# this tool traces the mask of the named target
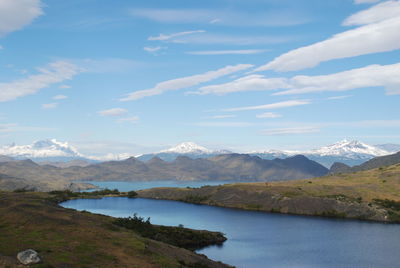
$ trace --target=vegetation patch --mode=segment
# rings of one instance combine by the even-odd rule
[[[210,196],[202,195],[186,195],[185,197],[178,200],[179,201],[189,203],[200,204],[208,200]]]
[[[150,218],[145,219],[134,214],[133,217],[123,218],[117,218],[113,223],[117,225],[134,231],[144,237],[149,238],[187,249],[192,250],[200,249],[201,248],[212,245],[221,245],[226,239],[222,233],[218,232],[202,231],[179,227],[174,227],[154,225],[150,223]]]

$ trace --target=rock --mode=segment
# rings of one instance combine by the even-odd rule
[[[27,265],[36,264],[40,262],[41,262],[41,258],[39,256],[37,252],[31,249],[30,249],[20,252],[17,254],[17,258],[22,264]]]

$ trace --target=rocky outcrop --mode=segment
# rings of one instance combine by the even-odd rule
[[[18,261],[25,265],[31,265],[36,264],[41,262],[41,259],[36,251],[32,249],[29,249],[18,253],[17,256]]]

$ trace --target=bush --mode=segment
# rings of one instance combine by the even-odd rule
[[[133,191],[129,191],[128,193],[128,197],[131,198],[133,198],[137,196],[138,195],[137,192]]]

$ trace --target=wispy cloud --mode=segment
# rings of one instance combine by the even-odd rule
[[[219,50],[199,51],[195,51],[187,52],[187,54],[196,55],[240,55],[257,54],[267,52],[265,51],[269,51],[265,49],[247,49],[243,50]]]
[[[36,18],[43,14],[42,6],[43,6],[40,0],[28,0],[20,1],[10,0],[1,1],[0,8],[0,36],[4,35],[11,32],[18,30],[31,23]]]
[[[255,71],[275,70],[276,71],[294,71],[314,67],[323,62],[331,60],[352,57],[374,53],[391,51],[400,49],[400,36],[398,32],[400,28],[400,16],[396,15],[399,11],[400,5],[398,1],[390,1],[372,7],[368,10],[357,13],[345,20],[345,25],[357,25],[368,24],[363,26],[337,34],[326,40],[290,51],[276,58],[270,62],[256,69]]]
[[[68,85],[63,84],[65,85],[60,85],[59,88],[62,89],[68,89],[72,87]]]
[[[174,43],[187,44],[196,44],[200,45],[204,44],[225,45],[247,46],[250,45],[266,45],[275,44],[286,43],[293,40],[298,38],[297,36],[281,35],[239,35],[212,33],[205,33],[201,35],[191,35],[179,37],[170,41]]]
[[[275,10],[255,12],[248,12],[232,11],[209,9],[168,9],[146,8],[131,9],[131,15],[137,17],[151,20],[163,23],[180,23],[185,24],[192,23],[213,24],[218,23],[219,25],[238,26],[244,27],[249,26],[261,26],[265,27],[284,26],[290,26],[302,24],[309,22],[309,18],[295,10],[288,10],[284,11],[280,10]]]
[[[42,104],[42,109],[54,109],[58,107],[59,103],[50,103],[46,104]]]
[[[57,95],[52,98],[55,100],[61,100],[69,98],[68,97],[64,95]]]
[[[62,82],[71,79],[78,74],[83,71],[81,68],[71,63],[64,61],[58,61],[54,62],[43,68],[38,68],[39,73],[35,75],[31,75],[25,78],[11,82],[7,83],[0,83],[0,102],[10,101],[25,96],[37,93],[37,92],[54,84]]]
[[[218,122],[212,121],[214,122],[201,122],[193,124],[196,126],[205,127],[249,127],[254,125],[253,123],[245,122]]]
[[[260,114],[255,117],[260,118],[278,118],[282,117],[282,115],[275,113],[271,112],[267,112],[267,113]]]
[[[334,96],[326,98],[328,100],[337,100],[344,99],[352,97],[352,95],[344,95],[340,96]]]
[[[186,31],[169,34],[159,34],[159,36],[150,36],[148,39],[148,40],[153,41],[167,41],[171,39],[173,39],[177,37],[194,34],[200,33],[204,33],[207,31],[203,30],[196,30],[192,31]]]
[[[315,133],[320,131],[320,129],[315,127],[297,127],[293,128],[288,128],[270,129],[264,130],[263,129],[262,134],[271,136],[278,135],[293,135],[304,134]]]
[[[178,90],[191,87],[203,83],[211,81],[220,77],[228,75],[233,73],[251,68],[254,65],[246,64],[240,64],[233,66],[227,66],[223,68],[214,71],[210,71],[205,73],[176,79],[166,81],[159,83],[154,87],[150,89],[136,91],[129,94],[125,97],[119,100],[124,101],[131,101],[140,99],[146,97],[152,96],[159,95],[165,92],[170,91]]]
[[[159,52],[163,49],[164,49],[164,47],[158,46],[154,47],[144,47],[143,49],[147,52],[153,54],[157,54]]]
[[[223,109],[222,111],[230,112],[237,111],[244,111],[259,110],[278,109],[291,107],[311,104],[311,101],[307,100],[288,100],[290,101],[286,101],[268,104],[255,106],[238,107],[236,108]]]
[[[118,119],[117,122],[122,123],[126,122],[131,123],[138,123],[139,119],[139,117],[137,116],[131,116],[133,117],[122,118]]]
[[[237,116],[235,115],[216,115],[209,117],[212,119],[223,119],[230,118],[234,118]]]
[[[42,132],[40,131],[47,132],[57,130],[54,128],[45,127],[31,126],[22,126],[18,124],[14,123],[10,123],[8,124],[0,124],[0,133],[4,133],[23,132]]]
[[[343,23],[343,25],[348,26],[361,25],[365,25],[382,21],[388,19],[393,18],[400,17],[400,1],[387,1],[376,5],[368,9],[359,12],[352,15],[346,19]]]
[[[235,92],[260,91],[277,90],[285,90],[273,93],[273,95],[302,94],[321,92],[338,92],[370,87],[384,87],[388,95],[400,94],[400,63],[389,65],[373,65],[341,72],[331,74],[316,76],[308,76],[302,75],[289,78],[267,78],[262,75],[249,75],[224,84],[210,85],[199,88],[197,91],[190,93],[202,95],[209,94],[222,95]],[[343,97],[333,97],[332,99],[345,98]]]
[[[266,78],[261,75],[250,75],[234,80],[234,81],[222,84],[205,86],[198,89],[198,90],[192,93],[202,95],[208,94],[223,95],[230,93],[236,92],[253,91],[257,91],[272,90],[284,88],[289,88],[288,82],[286,78]]]
[[[400,94],[400,63],[390,65],[372,65],[365,67],[337,73],[327,75],[315,76],[296,76],[290,80],[290,89],[280,92],[274,93],[274,95],[301,94],[331,91],[346,91],[361,88],[382,86],[386,88],[386,91],[388,95]]]
[[[121,108],[114,108],[110,109],[99,111],[97,113],[102,116],[120,116],[125,114],[129,111],[128,110]]]

